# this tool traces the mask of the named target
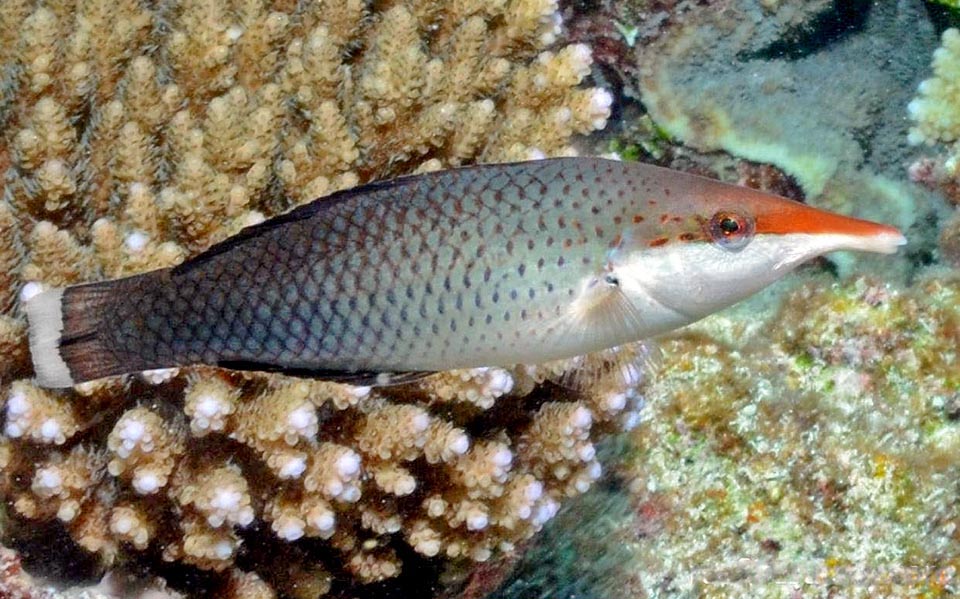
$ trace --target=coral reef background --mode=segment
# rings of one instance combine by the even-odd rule
[[[956,455],[960,441],[960,305],[956,162],[958,38],[948,19],[921,1],[770,0],[493,1],[288,2],[76,3],[0,0],[0,357],[3,434],[0,440],[0,491],[7,509],[3,540],[18,551],[0,550],[0,592],[50,597],[25,571],[62,585],[100,581],[86,596],[210,593],[230,597],[400,595],[412,588],[437,597],[624,597],[949,596],[960,590]],[[612,110],[615,119],[594,148],[735,181],[908,228],[908,252],[884,261],[830,257],[749,302],[661,341],[658,375],[639,395],[638,380],[612,376],[579,393],[556,384],[576,363],[450,373],[389,392],[206,369],[157,372],[54,393],[32,387],[20,300],[46,286],[112,277],[177,262],[245,226],[328,192],[377,178],[461,164],[575,153],[573,136],[603,127]],[[606,89],[583,85],[590,72]]]

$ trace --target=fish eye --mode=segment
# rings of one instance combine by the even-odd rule
[[[726,211],[714,213],[709,224],[709,232],[713,241],[722,248],[729,250],[739,250],[746,246],[753,237],[754,229],[753,220],[739,213]]]

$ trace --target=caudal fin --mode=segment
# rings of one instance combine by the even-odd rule
[[[101,282],[45,291],[27,301],[25,307],[29,325],[29,344],[37,382],[40,386],[55,388],[69,387],[77,383],[128,371],[129,367],[120,364],[112,352],[103,345],[100,334],[101,322],[108,312],[104,309],[111,300],[118,287],[118,281]]]

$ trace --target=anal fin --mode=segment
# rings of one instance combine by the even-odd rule
[[[622,388],[635,388],[656,372],[659,362],[660,351],[656,343],[650,340],[643,340],[606,349],[576,357],[569,362],[562,376],[555,382],[565,387],[579,391],[594,389],[601,385]]]
[[[275,364],[243,360],[221,360],[216,363],[219,367],[236,370],[268,372],[358,386],[389,386],[409,383],[433,374],[432,371],[389,372],[365,371],[353,371],[291,367]]]

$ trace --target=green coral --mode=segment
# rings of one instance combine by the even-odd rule
[[[865,278],[843,284],[808,286],[793,292],[767,328],[739,347],[728,346],[705,334],[692,333],[663,342],[664,367],[651,391],[646,420],[634,437],[637,449],[630,466],[638,514],[630,528],[651,529],[637,544],[632,570],[640,572],[642,589],[651,596],[750,597],[824,596],[832,592],[851,597],[945,597],[960,590],[960,517],[956,488],[960,467],[955,458],[960,448],[960,280],[929,280],[907,292],[893,291]]]

